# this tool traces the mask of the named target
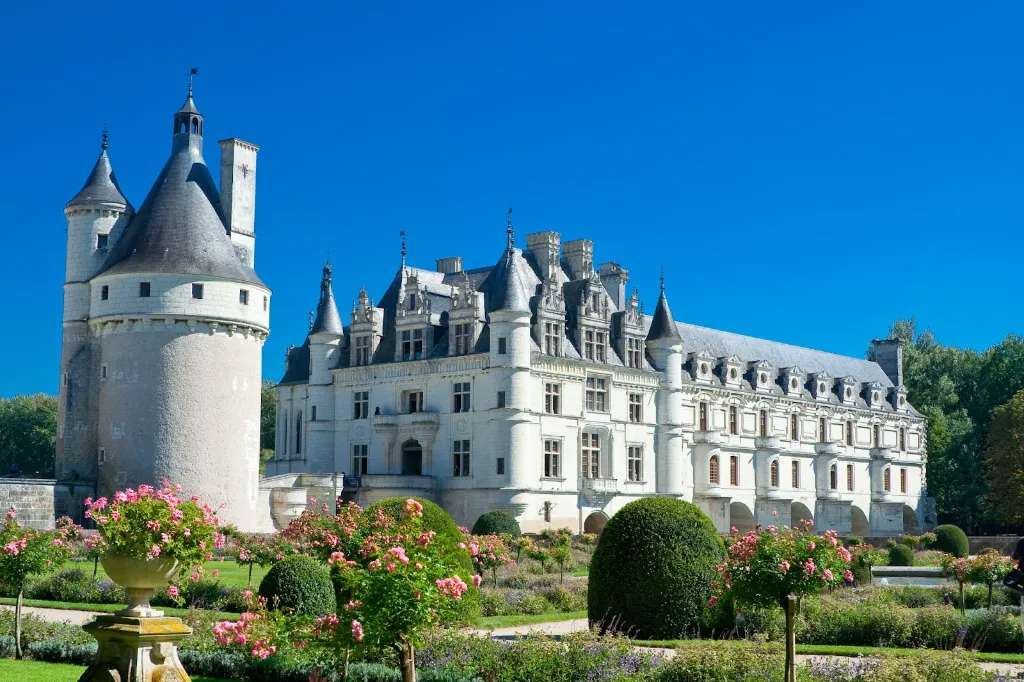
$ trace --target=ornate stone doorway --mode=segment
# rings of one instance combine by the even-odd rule
[[[402,444],[402,474],[407,475],[422,476],[423,454],[422,447],[418,441],[411,439]]]
[[[589,514],[584,521],[583,532],[598,535],[600,535],[608,521],[608,516],[600,511]]]

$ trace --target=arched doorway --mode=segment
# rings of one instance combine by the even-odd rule
[[[596,535],[600,535],[604,529],[608,521],[608,517],[603,512],[594,512],[587,516],[584,522],[583,532]]]
[[[851,509],[851,530],[852,534],[864,537],[870,535],[870,528],[867,517],[862,509],[852,504]]]
[[[810,521],[810,527],[813,527],[813,514],[807,506],[799,502],[793,502],[791,506],[791,525],[794,527],[801,527],[807,524],[805,523]]]
[[[903,505],[903,532],[906,534],[918,534],[918,523],[916,511],[907,505]]]
[[[422,462],[423,458],[422,447],[418,441],[411,439],[402,444],[402,474],[418,476],[422,475]]]
[[[735,528],[740,532],[746,532],[754,529],[755,523],[753,512],[742,502],[732,502],[730,505],[730,526]]]

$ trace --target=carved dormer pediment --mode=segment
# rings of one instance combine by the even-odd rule
[[[773,377],[775,369],[771,363],[765,360],[761,360],[751,363],[751,382],[756,390],[762,392],[770,392],[773,382]]]
[[[715,358],[707,349],[703,349],[697,352],[691,353],[690,357],[691,363],[691,375],[693,379],[699,382],[711,382],[713,366]]]
[[[742,361],[737,355],[732,355],[718,359],[721,369],[721,376],[724,383],[731,386],[738,386],[742,380]]]
[[[831,396],[833,381],[832,377],[826,372],[815,372],[813,376],[812,388],[814,396],[817,400],[828,400]]]
[[[630,327],[634,327],[638,329],[642,332],[643,328],[643,316],[644,318],[643,308],[639,298],[639,293],[637,289],[634,289],[626,305],[625,309],[624,324]]]
[[[837,380],[837,387],[841,400],[846,404],[851,404],[855,402],[856,398],[856,390],[857,380],[851,376],[844,376]]]
[[[798,366],[795,365],[784,369],[782,373],[784,391],[790,395],[799,395],[802,391],[804,380],[806,373]]]

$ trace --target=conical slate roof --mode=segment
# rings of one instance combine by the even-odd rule
[[[343,327],[333,294],[332,283],[332,267],[328,264],[324,266],[321,284],[321,292],[314,322],[310,330],[310,335],[321,333],[327,333],[339,335],[343,335]]]
[[[647,341],[662,340],[681,341],[681,335],[673,319],[663,287],[648,331]]]
[[[201,275],[263,285],[256,273],[239,259],[227,232],[217,189],[197,145],[175,144],[170,158],[159,175],[141,207],[110,254],[105,265],[103,273],[159,273]]]
[[[499,310],[506,310],[530,313],[529,300],[532,292],[527,291],[526,279],[520,269],[529,267],[519,250],[509,245],[498,264],[494,267],[480,287],[485,294],[485,303],[488,311]]]
[[[129,205],[118,184],[107,153],[107,141],[105,135],[102,150],[93,168],[81,190],[67,203],[66,207],[100,204],[114,204],[125,208]]]

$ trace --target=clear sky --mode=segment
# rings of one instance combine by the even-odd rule
[[[520,245],[526,232],[547,229],[594,240],[596,262],[613,259],[629,268],[649,312],[656,299],[659,267],[664,266],[671,306],[678,320],[860,356],[870,338],[884,335],[893,319],[913,316],[946,343],[982,348],[1024,328],[1024,130],[1022,74],[1024,6],[1016,2],[696,3],[585,2],[501,3],[206,2],[58,3],[41,1],[3,5],[0,195],[4,241],[0,395],[57,390],[65,229],[62,206],[79,189],[95,159],[102,127],[110,126],[114,167],[128,198],[138,207],[169,153],[172,114],[183,100],[187,68],[197,65],[196,103],[206,117],[206,160],[218,167],[217,138],[236,136],[260,144],[257,195],[257,271],[272,288],[272,332],[265,348],[264,374],[278,379],[286,345],[302,343],[325,257],[335,264],[335,290],[344,318],[361,284],[378,298],[399,264],[399,229],[408,230],[411,264],[431,268],[436,257],[461,254],[469,267],[494,263],[504,247],[504,210],[513,207]]]

